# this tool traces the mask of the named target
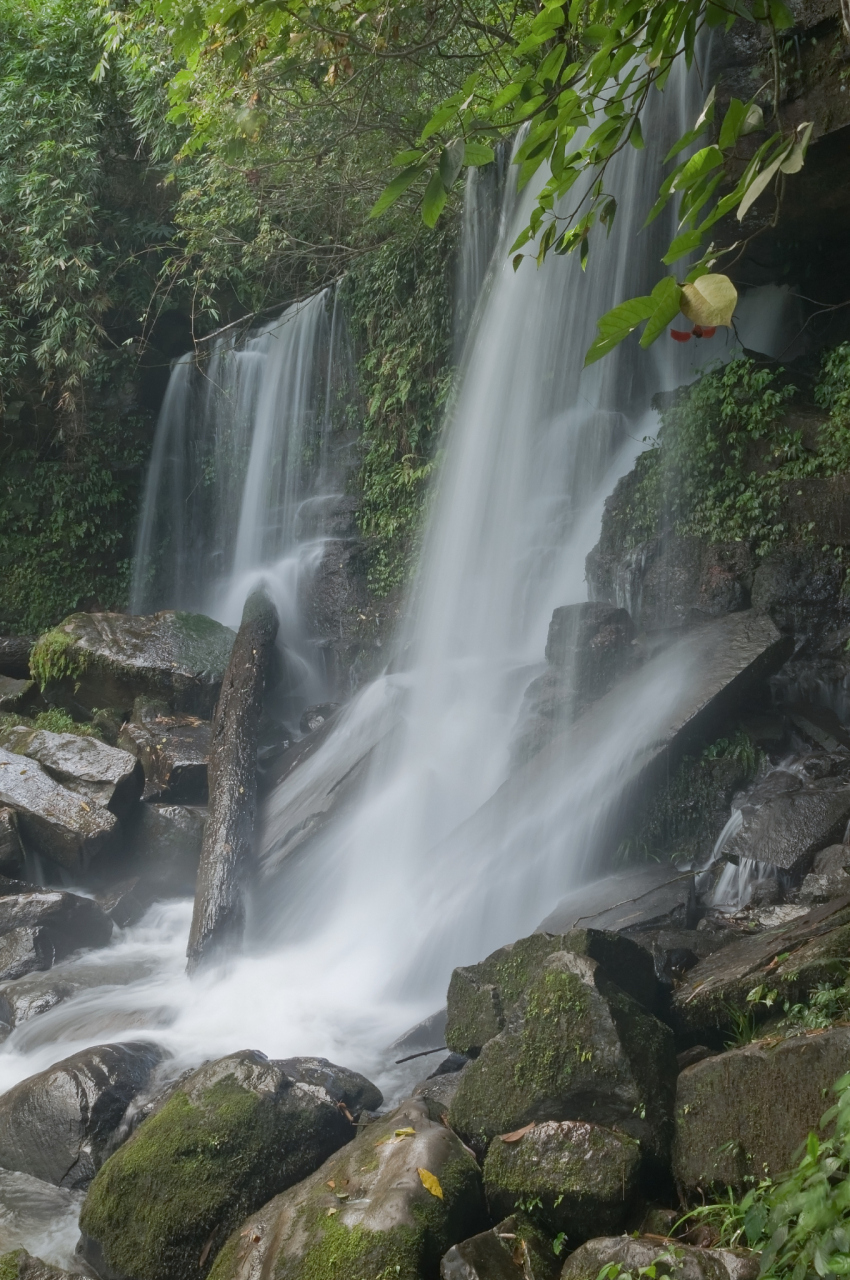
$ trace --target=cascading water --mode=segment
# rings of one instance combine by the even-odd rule
[[[214,341],[202,359],[184,355],[174,366],[160,417],[142,506],[131,599],[135,613],[168,607],[202,611],[230,625],[237,625],[247,593],[261,578],[275,598],[281,619],[280,639],[304,679],[303,702],[315,701],[322,693],[321,678],[299,620],[299,593],[321,556],[332,499],[343,492],[350,465],[346,438],[336,423],[337,407],[352,400],[352,366],[346,329],[335,289],[327,289],[293,306],[240,341],[227,334]]]
[[[451,968],[534,928],[558,898],[591,870],[604,823],[631,762],[655,738],[689,678],[686,668],[665,670],[663,682],[634,682],[591,752],[567,731],[507,813],[498,804],[524,690],[539,670],[552,608],[586,598],[584,558],[597,536],[603,502],[652,429],[651,394],[690,377],[692,354],[663,339],[647,354],[631,339],[601,364],[581,370],[600,313],[654,283],[664,226],[636,238],[660,175],[650,150],[619,155],[613,181],[620,211],[610,240],[596,243],[585,273],[574,256],[513,270],[505,251],[528,215],[532,194],[506,195],[507,215],[466,347],[446,434],[445,457],[394,669],[357,695],[324,748],[283,783],[266,805],[260,890],[252,904],[247,952],[224,971],[188,980],[183,971],[191,903],[160,904],[105,951],[65,965],[87,968],[87,981],[74,997],[15,1029],[0,1054],[0,1089],[81,1047],[124,1035],[154,1037],[172,1053],[171,1070],[252,1044],[271,1055],[321,1054],[369,1072],[394,1090],[383,1045],[442,1003]],[[294,389],[306,367],[308,342],[282,337],[288,353],[272,374],[272,325],[239,348],[217,348],[204,372],[178,365],[157,446],[142,531],[136,606],[188,601],[193,576],[202,588],[192,602],[223,610],[227,585],[280,557],[297,537],[287,512],[305,493],[303,481],[274,470],[273,404],[319,402]],[[681,73],[650,103],[644,130],[660,154],[694,117],[694,92]],[[288,856],[288,838],[317,792],[338,794],[359,767],[360,788],[313,839]],[[223,457],[243,479],[240,503],[196,493],[201,459]],[[148,572],[171,528],[174,571],[154,600]],[[326,324],[324,304],[315,299],[304,310]],[[219,510],[223,528],[209,534],[209,509]],[[191,462],[191,441],[204,438],[204,450]],[[239,411],[222,412],[222,388]],[[196,379],[209,384],[198,409]]]

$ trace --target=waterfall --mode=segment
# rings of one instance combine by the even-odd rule
[[[159,419],[142,505],[130,604],[135,613],[170,607],[203,611],[231,625],[237,624],[246,595],[259,576],[264,578],[279,600],[287,645],[297,651],[305,646],[297,625],[297,583],[317,560],[330,500],[344,487],[348,465],[345,442],[337,428],[337,408],[352,397],[351,361],[346,329],[334,289],[325,289],[238,340],[232,331],[207,344],[203,356],[185,355],[174,365]]]

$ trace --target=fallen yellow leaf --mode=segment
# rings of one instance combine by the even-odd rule
[[[423,1168],[418,1168],[418,1172],[422,1183],[426,1190],[434,1196],[442,1200],[443,1198],[443,1191],[439,1181],[435,1175],[429,1171]]]
[[[395,1130],[395,1136],[398,1137],[415,1136],[415,1129],[412,1127],[408,1127]]]
[[[518,1141],[536,1126],[534,1121],[519,1129],[500,1136],[500,1140],[504,1143],[513,1143]]]
[[[729,278],[721,274],[707,274],[691,283],[685,283],[682,287],[681,312],[694,323],[704,327],[731,326],[732,318],[738,299],[737,290]]]

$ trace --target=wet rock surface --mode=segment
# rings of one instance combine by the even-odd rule
[[[145,796],[150,799],[161,798],[176,802],[206,802],[209,788],[208,774],[211,731],[210,723],[195,716],[171,714],[165,702],[141,698],[136,700],[131,719],[122,726],[118,736],[118,746],[138,758],[144,773]]]
[[[147,1084],[163,1052],[150,1044],[103,1045],[76,1054],[25,1080],[0,1097],[0,1167],[26,1173],[57,1186],[74,1189],[87,1186],[104,1159],[110,1140],[119,1126],[130,1102]]]
[[[136,1280],[183,1280],[188,1273],[205,1275],[225,1240],[241,1220],[289,1186],[304,1179],[328,1157],[355,1136],[356,1130],[336,1100],[321,1086],[296,1080],[282,1064],[254,1051],[243,1051],[202,1067],[184,1080],[103,1166],[91,1186],[81,1216],[85,1255],[100,1274],[126,1276]]]
[[[111,847],[117,832],[117,819],[113,814],[89,802],[80,795],[59,783],[38,764],[0,747],[0,804],[15,811],[18,829],[26,845],[45,854],[70,871],[81,872]]]
[[[842,836],[850,819],[850,783],[847,776],[806,778],[794,773],[777,770],[752,790],[741,808],[742,826],[724,848],[724,857],[732,860],[741,858],[768,864],[798,880],[810,869],[815,853]]]
[[[55,779],[90,802],[119,816],[125,815],[140,798],[144,783],[143,769],[133,755],[106,744],[94,737],[68,733],[55,733],[18,726],[0,733],[0,744],[12,752],[37,762]]]
[[[603,1268],[616,1265],[621,1271],[636,1275],[642,1269],[655,1265],[657,1276],[668,1276],[673,1280],[757,1280],[759,1265],[757,1257],[729,1250],[697,1248],[678,1242],[627,1236],[616,1236],[588,1241],[569,1257],[561,1273],[561,1280],[596,1280]]]
[[[519,1205],[539,1201],[539,1219],[553,1235],[563,1231],[573,1245],[596,1235],[614,1233],[623,1229],[637,1189],[641,1156],[638,1142],[628,1136],[586,1121],[548,1121],[535,1125],[521,1136],[505,1135],[491,1142],[482,1170],[489,1209],[495,1217],[509,1214]]]
[[[24,852],[18,831],[15,813],[13,809],[6,807],[0,807],[0,873],[15,875],[21,871],[24,860]]]
[[[0,674],[19,679],[28,679],[30,675],[29,666],[30,652],[38,637],[32,636],[0,636]]]
[[[26,679],[16,679],[12,677],[0,674],[0,712],[25,714],[35,705],[39,697],[38,687],[34,681]]]
[[[145,803],[138,807],[129,833],[130,857],[127,870],[138,875],[161,896],[193,895],[201,851],[206,813],[204,808],[169,804]]]
[[[59,1187],[19,1172],[0,1170],[0,1258],[22,1251],[31,1255],[48,1256],[51,1264],[75,1272],[74,1250],[79,1234],[77,1222],[83,1193]]]
[[[384,1102],[382,1092],[363,1075],[332,1063],[325,1058],[297,1057],[278,1061],[278,1065],[294,1080],[324,1089],[337,1104],[343,1104],[353,1115],[363,1110],[376,1111]]]
[[[33,661],[41,654],[49,657],[49,647],[61,648],[67,674],[49,680],[43,691],[48,700],[63,701],[89,711],[106,706],[129,712],[137,696],[162,697],[173,711],[208,717],[212,712],[234,639],[234,633],[204,615],[164,611],[152,615],[134,616],[110,613],[78,613],[70,616],[40,639]]]
[[[0,988],[0,1037],[5,1038],[11,1030],[32,1018],[49,1011],[81,991],[109,984],[122,985],[145,976],[145,967],[131,960],[103,962],[105,958],[92,955],[90,964],[81,963],[79,958],[59,964],[47,971],[34,971],[21,977],[3,982]]]
[[[77,1277],[82,1278],[83,1273],[67,1271],[53,1266],[30,1254],[25,1249],[19,1249],[0,1256],[0,1274],[7,1280],[73,1280]]]
[[[45,970],[78,949],[103,947],[109,942],[113,927],[112,922],[92,899],[62,891],[34,891],[0,896],[0,980],[17,978],[36,970]]]
[[[219,1254],[211,1273],[212,1280],[242,1280],[272,1274],[284,1280],[302,1280],[327,1273],[342,1276],[393,1274],[436,1276],[441,1258],[452,1245],[488,1227],[480,1171],[471,1155],[447,1126],[430,1120],[423,1104],[410,1099],[389,1115],[364,1128],[355,1141],[331,1158],[308,1180],[277,1197],[235,1231]]]
[[[552,1280],[560,1269],[549,1239],[523,1215],[511,1215],[491,1230],[472,1237],[454,1246],[444,1255],[440,1265],[440,1280],[516,1280],[520,1275],[525,1280]]]
[[[733,1187],[741,1191],[765,1175],[776,1178],[794,1165],[794,1157],[810,1131],[817,1131],[834,1082],[846,1071],[850,1056],[850,1026],[837,1026],[787,1039],[762,1040],[703,1060],[682,1071],[677,1083],[676,1126],[673,1167],[677,1183],[689,1194]]]

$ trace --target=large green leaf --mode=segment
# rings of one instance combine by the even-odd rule
[[[682,289],[673,277],[665,277],[653,289],[651,296],[652,309],[640,341],[641,348],[646,348],[654,342],[678,314],[682,296]]]
[[[648,319],[654,309],[654,303],[652,297],[637,297],[620,304],[603,315],[598,321],[596,338],[586,353],[584,366],[587,367],[606,355],[630,334],[643,320]]]
[[[425,172],[425,165],[412,165],[405,169],[392,180],[384,190],[370,211],[369,218],[376,218],[384,212]]]
[[[427,185],[423,199],[422,210],[422,219],[427,226],[434,227],[445,205],[447,198],[447,191],[440,176],[439,172],[435,172]]]

